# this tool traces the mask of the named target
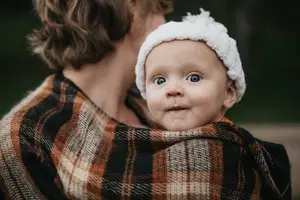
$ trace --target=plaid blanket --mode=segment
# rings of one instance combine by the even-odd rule
[[[175,200],[200,199],[205,200],[268,199],[291,199],[290,170],[288,157],[283,146],[258,140],[245,130],[229,122],[221,122],[215,123],[189,131],[181,132],[173,132],[144,128],[135,128],[119,123],[105,114],[102,110],[96,107],[91,101],[78,87],[58,73],[47,78],[42,85],[24,99],[9,113],[0,121],[0,198],[17,200],[22,199],[106,199],[111,200],[118,199],[127,200],[132,199]]]

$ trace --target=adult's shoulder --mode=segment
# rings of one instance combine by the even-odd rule
[[[50,197],[51,200],[54,194],[60,199],[64,199],[62,191],[54,184],[57,176],[56,167],[52,155],[52,150],[54,149],[56,137],[59,131],[64,124],[69,122],[73,112],[73,107],[74,98],[72,94],[77,92],[69,92],[69,85],[59,81],[55,81],[53,76],[46,78],[45,82],[35,90],[31,92],[22,100],[8,113],[0,121],[0,178],[0,191],[9,199],[44,199],[44,196]]]
[[[0,192],[6,199],[47,199],[44,197],[53,197],[54,194],[60,197],[64,197],[63,193],[59,190],[54,181],[57,174],[55,171],[55,166],[51,158],[51,151],[53,143],[51,139],[52,138],[52,133],[49,129],[54,123],[46,125],[45,120],[45,113],[51,113],[50,108],[47,112],[44,106],[38,105],[40,104],[33,105],[29,102],[24,103],[24,100],[14,108],[6,115],[2,119],[0,122],[0,169]]]
[[[55,80],[55,76],[53,75],[46,78],[44,82],[34,90],[30,92],[1,119],[0,124],[0,134],[2,139],[10,137],[15,138],[19,137],[22,135],[27,134],[26,138],[32,135],[29,135],[34,132],[43,132],[44,127],[50,127],[55,124],[59,121],[61,117],[67,114],[72,113],[71,106],[67,107],[63,104],[66,104],[68,95],[69,94],[60,92],[64,90],[60,88],[62,84]],[[56,116],[54,121],[53,116]],[[0,141],[3,143],[4,139]]]

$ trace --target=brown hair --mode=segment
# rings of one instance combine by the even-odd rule
[[[132,16],[131,7],[137,4],[141,7],[144,13],[150,13],[148,12],[159,13],[157,12],[165,13],[172,10],[172,0],[34,0],[35,8],[41,20],[42,24],[41,29],[35,29],[28,37],[34,53],[38,54],[53,68],[57,69],[70,65],[76,69],[85,64],[94,63],[102,59],[104,55],[114,50],[113,42],[121,40],[130,29],[133,17]]]

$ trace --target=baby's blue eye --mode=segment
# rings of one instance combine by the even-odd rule
[[[160,85],[166,82],[166,79],[162,77],[158,77],[154,80],[154,84],[155,83],[158,85]]]
[[[193,74],[189,76],[188,75],[187,80],[188,80],[192,82],[198,82],[202,79],[201,78],[200,76],[196,74]]]

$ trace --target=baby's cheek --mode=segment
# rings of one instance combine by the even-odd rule
[[[161,115],[163,115],[162,111],[164,110],[164,102],[163,97],[161,92],[162,92],[161,90],[153,88],[154,87],[149,87],[147,88],[146,89],[146,94],[147,98],[146,99],[148,107],[149,110],[152,115],[152,117],[156,120],[160,120],[163,116]]]
[[[161,102],[156,99],[151,99],[147,100],[148,107],[150,111],[152,114],[153,115],[158,115],[158,113],[162,110],[161,107]]]
[[[216,97],[215,90],[207,89],[203,89],[201,90],[200,90],[196,92],[196,91],[190,94],[189,97],[190,101],[194,104],[196,104],[194,105],[201,104],[199,105],[203,104],[213,101]]]
[[[160,90],[156,90],[151,87],[150,87],[146,89],[146,94],[148,106],[159,107],[161,106],[161,103],[160,103],[162,100],[161,96],[161,92]]]
[[[152,99],[150,97],[148,101],[147,99],[148,108],[154,120],[160,120],[162,116],[162,112],[161,103],[160,101],[157,101],[157,99]]]

